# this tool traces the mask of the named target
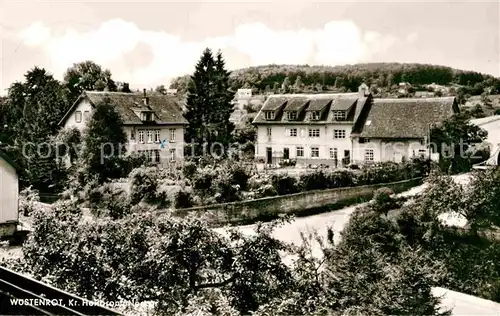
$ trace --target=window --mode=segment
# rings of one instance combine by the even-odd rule
[[[89,116],[90,112],[88,111],[84,111],[83,118],[85,121],[89,118]]]
[[[290,128],[288,129],[287,127],[286,132],[286,136],[295,137],[297,136],[297,128]]]
[[[265,114],[265,119],[268,120],[273,120],[274,118],[274,112],[270,111],[266,111]]]
[[[366,149],[365,152],[365,161],[374,161],[374,150],[372,149]]]
[[[175,142],[176,138],[176,129],[169,129],[169,136],[170,142]]]
[[[304,148],[302,147],[296,147],[296,156],[299,157],[304,157]]]
[[[368,138],[360,138],[359,141],[360,144],[365,143],[370,143],[370,139]]]
[[[310,119],[313,120],[319,120],[319,111],[312,111],[310,115]]]
[[[330,148],[329,153],[330,155],[330,159],[334,159],[337,160],[338,158],[338,152],[337,148]]]
[[[346,111],[334,111],[333,114],[335,120],[340,121],[345,120],[347,116],[347,115]]]
[[[133,128],[130,133],[130,140],[135,140],[135,131]]]
[[[148,161],[152,161],[152,151],[150,150],[146,150],[146,157]]]
[[[419,140],[420,141],[420,145],[425,146],[426,144],[426,139],[424,138]]]
[[[155,143],[159,143],[161,142],[160,137],[160,130],[155,130]]]
[[[144,121],[151,121],[153,120],[153,116],[151,112],[142,112],[141,115],[141,119]]]
[[[319,147],[311,147],[311,157],[314,158],[318,158],[319,156]]]
[[[176,159],[176,154],[175,149],[170,149],[170,159],[171,161],[175,161]]]
[[[160,161],[160,152],[159,150],[155,150],[154,153],[154,162],[159,163]]]
[[[289,158],[289,148],[284,148],[283,153],[283,158],[284,160],[288,160]]]
[[[419,156],[424,157],[427,155],[427,150],[423,149],[421,149],[419,151],[418,150]]]
[[[309,137],[320,137],[320,130],[319,128],[317,129],[309,129]]]
[[[346,138],[346,131],[344,130],[334,130],[334,138],[337,139],[342,139]]]
[[[82,112],[80,111],[76,111],[75,114],[75,120],[78,124],[79,123],[82,121]]]
[[[147,141],[148,143],[152,143],[153,141],[153,131],[151,130],[147,130]]]
[[[139,143],[144,143],[144,130],[140,130],[138,131]]]
[[[271,137],[272,133],[272,131],[271,127],[267,127],[267,136],[270,137]]]
[[[297,120],[297,112],[295,111],[288,111],[287,114],[287,120]]]

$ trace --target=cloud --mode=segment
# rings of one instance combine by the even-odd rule
[[[57,75],[61,75],[67,67],[73,63],[88,59],[92,60],[106,67],[113,65],[121,65],[111,69],[115,78],[137,84],[154,84],[161,80],[192,72],[203,49],[207,47],[217,50],[236,52],[227,63],[233,67],[244,67],[254,65],[275,63],[280,64],[341,64],[371,61],[374,54],[386,51],[398,42],[398,38],[371,31],[364,31],[351,21],[332,21],[317,29],[274,30],[261,23],[239,24],[230,36],[209,38],[196,42],[183,41],[179,36],[162,31],[140,30],[135,23],[118,19],[114,19],[103,23],[97,28],[84,31],[65,27],[62,33],[52,25],[47,26],[40,22],[34,23],[17,34],[24,45],[42,48],[51,61],[50,70]],[[144,57],[151,61],[146,66],[141,60],[141,54],[129,54],[137,47],[144,44],[148,46],[151,54]],[[416,35],[411,34],[404,40],[411,41]],[[130,56],[134,56],[135,60],[130,60]]]

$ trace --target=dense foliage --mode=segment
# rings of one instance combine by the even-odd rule
[[[109,179],[118,178],[125,176],[124,164],[126,153],[125,145],[127,140],[125,133],[122,128],[122,119],[115,109],[111,104],[109,98],[95,105],[95,109],[86,126],[84,133],[84,145],[82,155],[82,163],[89,178],[97,177],[98,181],[102,183]]]
[[[87,60],[79,63],[76,63],[66,70],[63,81],[65,86],[68,90],[68,100],[70,104],[74,103],[83,91],[101,91],[105,90],[112,91],[117,91],[117,85],[112,78],[111,72],[107,69],[103,70],[101,66],[92,61]]]
[[[457,173],[469,171],[473,164],[486,160],[489,156],[489,146],[482,150],[479,146],[487,137],[488,133],[480,127],[470,122],[470,116],[467,114],[456,114],[443,122],[432,127],[431,132],[431,140],[432,150],[440,154],[440,159],[439,164],[442,170],[451,173]]]
[[[234,127],[233,123],[229,121],[230,116],[233,110],[233,106],[231,102],[235,94],[229,90],[229,73],[225,68],[225,62],[220,52],[214,57],[210,49],[206,48],[197,64],[188,89],[188,93],[186,105],[185,117],[188,122],[185,133],[185,139],[188,143],[192,143],[196,147],[187,150],[188,154],[193,155],[199,155],[203,154],[203,149],[212,154],[221,155],[228,147],[231,141],[231,137]],[[217,146],[213,147],[216,142]],[[217,149],[219,152],[214,153]]]
[[[379,88],[389,88],[400,82],[409,82],[413,85],[421,85],[434,83],[444,85],[454,84],[464,86],[460,94],[479,95],[484,92],[484,88],[491,88],[490,94],[500,93],[500,80],[489,75],[480,74],[476,72],[453,69],[449,67],[421,64],[376,63],[362,64],[340,66],[279,65],[268,65],[246,68],[233,71],[231,75],[231,84],[234,89],[242,88],[252,88],[261,92],[294,92],[331,90],[348,91],[357,91],[358,86],[364,82],[371,86]],[[185,77],[180,77],[173,81],[171,87],[186,91]]]

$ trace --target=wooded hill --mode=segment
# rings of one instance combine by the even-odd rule
[[[231,85],[233,89],[244,88],[252,88],[259,92],[286,92],[287,89],[296,92],[321,91],[357,91],[357,87],[363,82],[371,86],[379,88],[390,88],[401,82],[408,82],[415,86],[430,84],[453,85],[462,89],[464,94],[477,95],[482,94],[486,89],[491,94],[500,93],[500,79],[492,76],[472,71],[459,70],[449,67],[426,64],[404,63],[367,63],[362,64],[339,66],[280,65],[269,65],[252,67],[235,70],[231,74]],[[171,87],[184,91],[189,83],[189,76],[181,76],[172,81]]]

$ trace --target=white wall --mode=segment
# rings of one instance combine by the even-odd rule
[[[352,158],[352,148],[350,136],[352,125],[348,124],[309,125],[299,124],[293,125],[257,125],[257,134],[256,157],[266,158],[266,148],[271,147],[273,151],[277,151],[277,157],[282,158],[284,148],[289,148],[290,155],[290,159],[296,159],[296,147],[304,147],[304,159],[312,159],[311,164],[315,158],[318,160],[330,159],[330,148],[337,148],[339,161],[344,157],[344,150],[350,150]],[[346,139],[333,139],[334,129],[341,129],[346,131]],[[309,137],[309,129],[320,129],[320,137]],[[286,136],[286,129],[292,129],[297,128],[297,137]],[[311,157],[311,147],[319,147],[319,158]],[[271,140],[268,139],[267,132],[267,127],[271,127]]]
[[[18,221],[18,189],[19,191],[18,182],[18,177],[16,172],[14,168],[8,163],[0,157],[0,224],[10,221]]]
[[[128,140],[128,144],[127,148],[129,153],[138,151],[139,150],[154,150],[159,149],[160,151],[161,165],[168,164],[171,158],[169,153],[170,149],[176,149],[176,160],[182,160],[184,156],[184,125],[154,126],[141,126],[123,126]],[[167,140],[167,145],[162,149],[158,143],[154,143],[154,130],[160,129],[160,141]],[[147,130],[153,130],[153,143],[147,143]],[[144,135],[145,143],[139,143],[139,138],[138,131],[140,130],[144,130]],[[175,140],[173,143],[170,138],[170,129],[175,129]],[[135,140],[131,140],[131,134],[133,130],[135,135]]]
[[[419,140],[388,141],[383,141],[379,139],[370,139],[370,143],[359,143],[359,139],[353,139],[353,156],[354,162],[359,164],[364,162],[366,149],[373,149],[374,155],[374,162],[391,161],[396,161],[400,157],[408,160],[409,159],[419,155],[419,150],[425,150],[425,154],[428,155],[428,150],[425,145],[421,145]]]
[[[495,150],[500,144],[500,117],[499,119],[479,126],[488,132],[488,136],[486,140],[490,145],[490,150]]]
[[[68,117],[65,123],[64,127],[67,128],[71,128],[75,127],[81,131],[84,129],[86,121],[84,118],[84,113],[85,111],[89,111],[89,113],[92,113],[92,107],[90,103],[87,99],[85,99],[79,102],[79,103]],[[82,118],[81,122],[77,122],[76,119],[76,112],[79,111],[82,113]]]
[[[128,141],[127,147],[128,153],[140,150],[151,150],[160,149],[161,151],[160,155],[161,161],[160,165],[163,166],[169,163],[171,159],[169,151],[171,148],[176,149],[176,160],[182,160],[184,156],[183,144],[184,144],[184,125],[175,125],[161,126],[155,125],[149,126],[145,125],[131,126],[128,125],[123,127],[125,133]],[[64,126],[66,128],[71,128],[75,127],[82,132],[86,125],[86,120],[83,119],[83,115],[84,111],[89,111],[90,115],[92,112],[92,107],[89,101],[85,99],[79,103],[68,117]],[[162,149],[159,148],[159,144],[155,143],[150,143],[138,144],[138,130],[143,128],[145,140],[147,143],[147,134],[146,130],[150,129],[152,130],[156,130],[160,129],[160,140],[170,140],[170,129],[175,129],[175,142],[171,143],[166,147]],[[78,123],[76,120],[76,111],[82,111],[82,121]],[[135,130],[135,139],[134,141],[130,139],[132,130]],[[154,133],[153,135],[153,142],[154,140]]]

